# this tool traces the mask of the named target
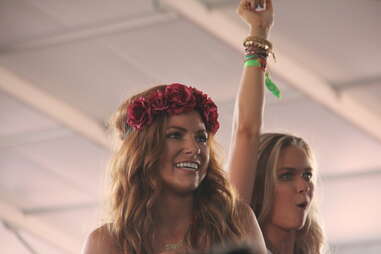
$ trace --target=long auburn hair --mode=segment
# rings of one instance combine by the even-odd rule
[[[155,222],[153,216],[153,208],[159,198],[162,183],[158,173],[160,157],[165,143],[165,130],[168,117],[164,114],[155,119],[152,124],[137,131],[126,127],[127,107],[135,98],[148,95],[155,90],[165,87],[161,84],[134,96],[121,105],[112,119],[111,124],[121,142],[109,164],[109,174],[110,178],[109,189],[109,198],[108,227],[117,245],[124,253],[133,254],[148,254],[153,253],[152,245],[155,233]],[[209,135],[208,143],[210,154],[210,158],[206,177],[194,193],[194,199],[193,220],[184,238],[184,242],[189,250],[201,250],[216,244],[222,244],[226,242],[237,242],[241,240],[244,226],[238,215],[236,198],[222,168],[218,162],[215,143],[213,135]]]
[[[278,160],[282,150],[291,145],[294,145],[304,150],[308,158],[312,164],[315,164],[315,160],[311,148],[302,138],[292,135],[280,133],[265,133],[260,136],[260,143],[258,153],[258,157],[257,172],[255,180],[251,206],[255,213],[258,219],[259,225],[263,228],[264,225],[270,218],[272,206],[274,199],[274,188],[276,180],[276,173]],[[306,222],[302,229],[297,232],[295,246],[295,253],[302,254],[317,254],[321,253],[324,246],[324,234],[317,217],[316,197],[312,201],[310,210],[307,216]],[[265,242],[272,252],[277,253],[272,248],[271,244],[266,237],[264,234]],[[314,177],[312,181],[316,181],[316,177]]]

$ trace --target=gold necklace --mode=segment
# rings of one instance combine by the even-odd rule
[[[180,241],[176,243],[168,243],[164,245],[164,251],[171,251],[179,249],[183,247],[184,245],[184,243],[182,239],[181,241]]]

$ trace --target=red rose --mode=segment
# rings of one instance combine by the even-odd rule
[[[197,88],[192,88],[192,90],[196,100],[196,105],[198,106],[202,105],[206,102],[208,98],[206,94],[205,95],[202,91],[195,89]]]
[[[148,100],[151,106],[153,112],[163,112],[167,111],[168,107],[168,104],[167,99],[165,96],[165,91],[160,89],[157,90],[153,92],[153,93]]]
[[[152,120],[152,114],[150,104],[144,97],[139,97],[141,98],[138,98],[129,105],[127,111],[128,117],[127,124],[132,127],[138,130],[142,129],[147,123],[147,125],[151,124]]]
[[[219,127],[217,106],[215,104],[207,95],[195,88],[189,87],[178,83],[174,83],[163,88],[158,89],[153,92],[147,97],[140,97],[132,102],[128,107],[127,112],[127,124],[131,127],[138,130],[142,129],[145,126],[151,124],[155,116],[162,114],[178,114],[188,112],[192,110],[195,110],[199,112],[208,131],[216,133]]]
[[[169,113],[177,114],[189,111],[195,108],[196,104],[196,100],[194,96],[191,88],[181,84],[175,83],[174,84],[168,85],[165,90],[165,94],[168,100],[169,109]]]
[[[206,128],[213,133],[216,133],[219,128],[218,116],[218,112],[216,104],[209,98],[208,98],[200,105],[202,105],[202,109],[201,110],[203,118],[205,122]]]

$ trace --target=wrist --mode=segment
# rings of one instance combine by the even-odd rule
[[[252,27],[251,26],[249,35],[252,36],[258,37],[264,39],[268,39],[269,33],[269,29],[265,29],[256,27]]]

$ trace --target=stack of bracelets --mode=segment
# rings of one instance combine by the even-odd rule
[[[272,54],[275,61],[275,56],[273,52],[273,48],[271,43],[268,40],[253,36],[248,36],[245,40],[243,44],[245,51],[245,62],[243,66],[248,67],[252,66],[261,68],[265,73],[265,84],[268,89],[276,97],[280,98],[280,91],[273,81],[271,79],[268,71],[266,71],[267,63],[267,58],[269,54]]]

